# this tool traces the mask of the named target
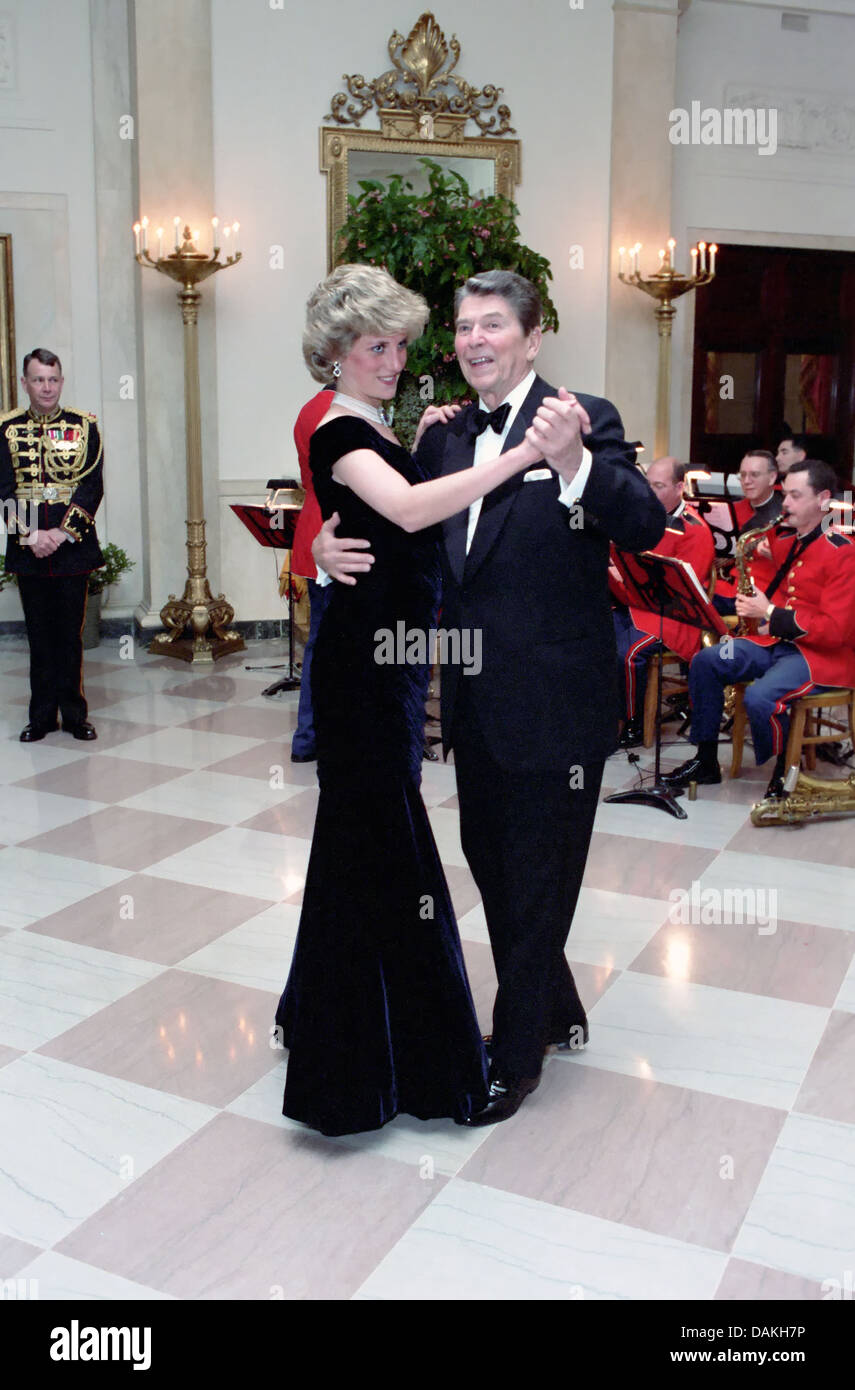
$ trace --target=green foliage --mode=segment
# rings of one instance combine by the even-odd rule
[[[558,329],[558,316],[547,289],[553,273],[547,260],[520,242],[516,206],[501,194],[479,199],[471,197],[464,177],[453,171],[444,171],[433,159],[421,159],[428,172],[429,192],[417,195],[402,175],[393,175],[386,184],[372,180],[360,181],[361,195],[348,197],[350,212],[339,234],[337,261],[382,265],[401,283],[424,296],[432,314],[423,336],[410,346],[407,375],[402,380],[395,425],[409,435],[409,416],[417,417],[432,398],[438,404],[465,396],[468,389],[454,356],[453,299],[455,289],[469,276],[490,269],[514,270],[537,286],[544,305],[544,329]],[[423,399],[414,378],[431,377],[433,396]]]

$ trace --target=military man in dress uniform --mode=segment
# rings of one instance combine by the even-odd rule
[[[95,416],[59,405],[64,380],[58,356],[38,347],[24,357],[22,384],[31,404],[0,416],[0,504],[4,505],[7,527],[6,572],[16,574],[29,640],[31,693],[29,722],[19,737],[23,743],[37,741],[58,728],[58,713],[64,730],[80,740],[94,740],[98,734],[88,721],[82,678],[82,635],[89,572],[104,564],[93,519],[103,494],[101,440]]]

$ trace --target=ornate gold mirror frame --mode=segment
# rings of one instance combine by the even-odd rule
[[[394,67],[368,83],[361,74],[343,75],[348,91],[335,93],[326,119],[337,123],[320,129],[320,168],[328,177],[327,204],[328,269],[336,265],[336,238],[348,214],[348,194],[359,194],[358,179],[378,176],[378,165],[386,177],[397,172],[409,177],[413,165],[422,155],[463,173],[473,192],[502,194],[511,199],[520,179],[521,149],[519,140],[500,138],[513,133],[508,106],[498,104],[503,89],[489,84],[478,90],[453,72],[461,53],[455,35],[447,42],[432,13],[423,13],[406,39],[395,30],[388,41],[388,52]],[[344,130],[344,125],[358,126],[363,116],[376,105],[380,121],[380,131]],[[464,135],[464,128],[471,119],[482,134],[472,137]]]

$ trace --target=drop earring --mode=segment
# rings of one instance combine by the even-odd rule
[[[341,366],[340,361],[336,360],[333,365],[332,372],[333,378],[338,379],[341,375]]]

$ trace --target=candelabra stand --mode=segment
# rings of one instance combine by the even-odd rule
[[[168,257],[151,258],[144,239],[136,258],[141,266],[155,269],[171,278],[181,286],[177,296],[183,320],[187,517],[187,578],[181,598],[171,594],[159,615],[166,631],[153,639],[148,651],[198,664],[210,664],[223,655],[244,650],[245,644],[240,634],[227,628],[235,612],[223,593],[213,597],[207,576],[201,440],[201,423],[198,343],[198,308],[202,297],[197,285],[213,274],[240,261],[241,252],[228,255],[224,263],[219,260],[220,247],[214,246],[211,258],[197,250],[189,228],[185,226],[183,243],[179,248],[176,228],[176,249]]]
[[[659,340],[656,419],[654,458],[660,458],[669,454],[671,375],[671,339],[672,323],[676,313],[675,300],[687,292],[709,283],[715,277],[715,255],[718,247],[710,247],[711,266],[706,266],[706,243],[700,243],[700,269],[696,270],[698,250],[692,249],[693,274],[687,276],[677,273],[673,265],[673,242],[668,242],[668,253],[660,252],[660,269],[646,280],[641,276],[638,266],[639,245],[630,250],[630,269],[628,275],[624,273],[624,249],[621,247],[618,277],[623,283],[635,286],[657,301],[655,311]]]

